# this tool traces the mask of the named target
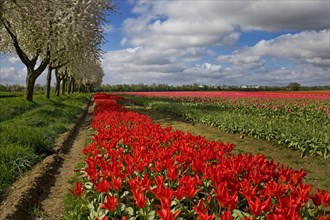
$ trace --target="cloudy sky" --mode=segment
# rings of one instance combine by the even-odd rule
[[[171,85],[190,84],[194,83],[216,85],[285,85],[294,81],[304,85],[330,85],[330,0],[318,0],[274,0],[236,1],[224,0],[114,0],[118,5],[118,13],[109,17],[110,24],[106,29],[106,42],[103,47],[104,53],[102,63],[105,74],[103,80],[104,84],[166,83]],[[25,71],[18,58],[1,56],[0,71],[0,83],[24,83]],[[43,74],[38,82],[43,83],[46,74]]]

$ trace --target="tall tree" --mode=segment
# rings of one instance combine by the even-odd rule
[[[1,6],[2,10],[1,17],[1,40],[0,45],[1,51],[8,52],[12,52],[16,53],[26,67],[27,68],[26,85],[25,98],[30,101],[32,101],[35,82],[36,80],[46,68],[50,60],[49,36],[50,32],[49,20],[47,20],[49,11],[49,4],[45,4],[45,1],[41,1],[35,4],[30,0],[18,0],[14,1],[6,0],[1,0]],[[45,17],[45,20],[40,18]],[[40,60],[39,64],[37,61]],[[3,34],[5,32],[8,34]]]
[[[291,91],[298,91],[301,87],[301,85],[299,83],[295,82],[290,82],[287,86],[287,88]]]

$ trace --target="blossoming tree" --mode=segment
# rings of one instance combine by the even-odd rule
[[[52,69],[59,68],[73,61],[77,56],[72,57],[72,53],[82,53],[81,57],[91,55],[99,60],[100,54],[100,45],[103,40],[103,30],[102,26],[106,20],[107,13],[114,11],[114,6],[111,0],[59,0],[55,1],[43,0],[2,0],[0,3],[0,52],[12,54],[16,54],[27,68],[25,99],[29,101],[33,101],[33,92],[36,79],[41,75],[48,65],[50,65],[49,74],[50,76]],[[51,77],[47,77],[49,81]]]

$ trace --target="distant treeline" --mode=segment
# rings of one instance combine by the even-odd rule
[[[290,83],[286,86],[249,86],[218,85],[202,85],[198,84],[184,85],[179,85],[155,84],[126,84],[110,85],[106,84],[94,89],[94,91],[106,92],[110,92],[143,91],[286,91],[290,90],[294,91],[301,90],[330,90],[330,85],[326,86],[302,86],[297,83]],[[18,84],[10,85],[6,85],[0,84],[0,91],[5,92],[23,92],[26,87]],[[40,92],[45,90],[45,85],[36,84],[34,88],[35,92]],[[50,88],[54,91],[54,86]]]
[[[0,84],[0,91],[3,92],[24,92],[25,90],[25,86],[24,86],[17,84],[10,84],[12,85],[6,84],[7,85]],[[38,92],[39,91],[43,91],[44,87],[44,86],[39,85],[41,84],[36,84],[34,88],[34,91]]]
[[[26,87],[22,85],[18,84],[9,84],[3,85],[5,84],[0,84],[0,92],[24,92]],[[72,92],[88,92],[93,91],[95,90],[92,84],[89,84],[85,86],[83,85],[78,86],[80,85],[75,84],[73,89]],[[45,91],[47,85],[35,84],[34,88],[34,92],[41,92]],[[53,92],[55,92],[55,86],[51,86],[50,89]],[[62,88],[62,92],[63,94],[63,90]],[[65,87],[67,87],[66,85]],[[63,88],[63,85],[62,86]]]
[[[241,86],[219,85],[216,86],[212,85],[202,85],[198,84],[184,85],[175,85],[177,86],[172,85],[162,84],[149,84],[151,85],[143,84],[133,84],[129,85],[129,84],[108,85],[103,85],[97,89],[98,91],[105,92],[118,92],[135,91],[133,92],[140,91],[282,91],[295,90],[293,91],[302,90],[330,90],[330,85],[326,86],[302,86],[296,83],[290,83],[286,86]]]

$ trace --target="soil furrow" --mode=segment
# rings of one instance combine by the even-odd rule
[[[59,170],[56,176],[56,180],[53,185],[50,189],[49,192],[44,195],[44,198],[41,203],[40,209],[43,214],[49,220],[57,220],[62,218],[64,209],[63,204],[63,200],[65,195],[68,191],[69,186],[68,181],[74,174],[75,167],[77,163],[82,157],[82,150],[86,142],[86,138],[90,127],[91,119],[90,114],[88,114],[83,123],[79,128],[79,130],[76,135],[68,146],[72,146],[62,155],[63,163]]]

